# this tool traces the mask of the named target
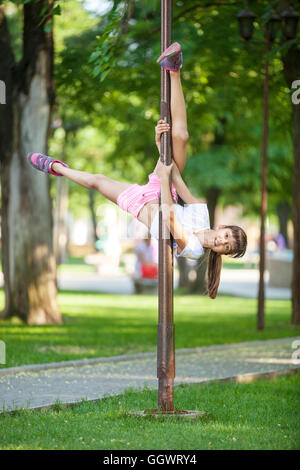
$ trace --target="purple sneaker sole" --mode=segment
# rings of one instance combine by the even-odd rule
[[[163,60],[164,59],[168,57],[170,58],[177,55],[177,54],[181,52],[181,47],[179,43],[176,42],[172,44],[166,49],[165,50],[157,60],[158,63],[161,63]]]
[[[181,69],[183,61],[182,52],[181,52],[176,55],[172,57],[168,57],[162,60],[160,64],[165,70],[169,71],[173,71],[175,72]]]

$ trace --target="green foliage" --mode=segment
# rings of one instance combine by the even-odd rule
[[[52,30],[53,26],[53,19],[55,15],[60,15],[61,13],[61,8],[59,4],[58,5],[59,0],[54,0],[52,4],[46,3],[41,10],[40,14],[41,18],[40,23],[37,25],[39,26],[44,23],[44,31],[49,34]]]
[[[23,12],[21,7],[14,6],[7,15],[7,19],[9,31],[11,39],[11,43],[15,59],[17,62],[21,60],[23,52],[22,34],[23,22]]]
[[[62,0],[53,0],[52,3],[46,2],[41,9],[40,16],[40,21],[37,26],[44,24],[44,31],[49,34],[52,30],[54,17],[61,14],[61,6]],[[23,5],[25,6],[32,2],[37,4],[43,0],[9,0],[9,2],[4,0],[0,0],[0,4],[5,3],[9,3],[14,4],[18,7]]]
[[[57,114],[66,123],[75,123],[78,128],[94,126],[108,143],[103,157],[114,176],[132,182],[144,183],[147,174],[152,170],[158,156],[154,142],[154,125],[159,117],[160,97],[160,71],[155,59],[160,54],[160,1],[152,0],[132,3],[115,1],[111,11],[97,19],[79,7],[75,1],[62,5],[63,13],[56,21],[55,36],[61,36],[56,57]],[[239,39],[236,15],[241,7],[229,1],[227,6],[205,5],[189,1],[174,3],[173,38],[182,43],[184,54],[184,64],[181,75],[187,104],[190,139],[188,146],[188,163],[184,175],[188,184],[201,193],[213,182],[222,192],[221,203],[243,203],[247,212],[257,213],[260,203],[260,168],[264,66],[265,56],[263,46],[258,44],[243,45]],[[291,132],[292,127],[290,93],[283,78],[280,45],[275,45],[272,51],[269,111],[269,138],[268,181],[270,212],[274,209],[277,200],[291,198],[292,161]],[[269,9],[269,2],[255,2],[251,7],[260,17]],[[262,25],[255,21],[255,39],[263,40]],[[74,31],[72,16],[76,4],[78,30]]]
[[[101,35],[96,37],[98,41],[94,52],[90,55],[89,62],[94,64],[93,75],[95,77],[99,77],[101,82],[103,81],[108,74],[111,68],[116,67],[117,59],[112,57],[115,55],[115,50],[117,47],[117,40],[121,33],[121,27],[124,17],[124,11],[118,11],[115,4],[107,17],[107,24],[101,33]]]

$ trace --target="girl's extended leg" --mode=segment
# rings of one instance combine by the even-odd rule
[[[186,146],[188,138],[189,138],[187,126],[187,120],[186,107],[181,83],[180,70],[175,72],[170,71],[171,87],[171,106],[172,128],[173,157],[181,173],[185,167],[186,159]]]
[[[97,190],[108,199],[116,204],[119,195],[131,185],[127,183],[117,181],[102,174],[93,174],[86,172],[75,170],[64,166],[56,162],[52,164],[52,169],[56,172],[66,177],[70,180],[89,189]],[[149,228],[150,228],[155,212],[155,205],[151,207],[151,202],[147,203],[138,216],[138,220],[145,224]]]
[[[116,204],[119,194],[130,186],[130,184],[117,181],[106,176],[101,174],[93,174],[86,172],[75,170],[64,166],[59,163],[53,163],[53,170],[58,173],[66,177],[70,180],[86,188],[91,189],[97,190],[108,199]]]

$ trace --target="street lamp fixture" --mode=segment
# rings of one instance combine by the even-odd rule
[[[296,37],[297,33],[297,28],[299,19],[299,15],[298,12],[296,12],[292,6],[291,6],[282,12],[281,16],[283,20],[283,33],[287,40],[288,39],[293,39]]]
[[[262,17],[265,21],[265,38],[268,40],[273,43],[279,30],[281,22],[281,17],[273,10],[272,10]]]
[[[250,40],[253,34],[254,26],[254,21],[256,17],[256,15],[246,6],[237,16],[239,22],[240,32],[241,37],[246,41]]]

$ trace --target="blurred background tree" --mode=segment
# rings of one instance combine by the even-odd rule
[[[46,153],[51,112],[54,101],[52,20],[56,7],[52,0],[42,0],[35,2],[26,0],[22,2],[16,2],[17,8],[12,10],[12,3],[0,5],[0,79],[6,83],[7,103],[0,107],[0,146],[2,203],[1,214],[2,242],[2,258],[5,292],[5,307],[1,317],[18,316],[30,324],[60,323],[62,320],[56,298],[56,267],[52,245],[52,217],[48,178],[34,171],[26,161],[26,154],[35,150]],[[11,24],[12,36],[8,29]],[[15,11],[14,18],[10,14]]]

